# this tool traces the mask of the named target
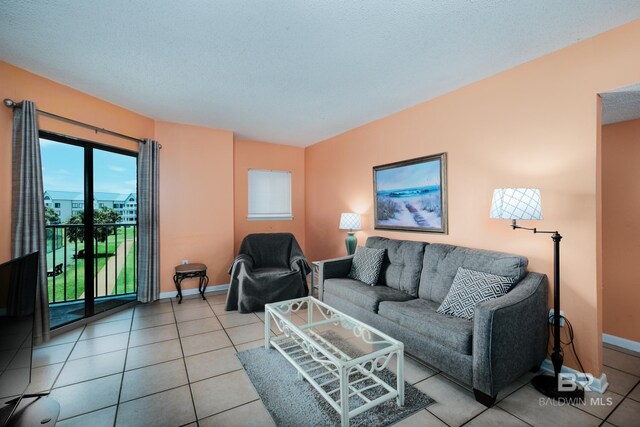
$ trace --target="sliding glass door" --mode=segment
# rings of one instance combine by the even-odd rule
[[[55,328],[84,317],[88,317],[136,299],[137,293],[137,186],[136,153],[104,146],[91,142],[41,131],[40,140],[42,157],[47,243],[47,260],[51,327]]]

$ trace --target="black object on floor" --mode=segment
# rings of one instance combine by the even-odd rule
[[[559,390],[558,385],[558,381],[555,376],[545,375],[538,375],[531,380],[531,384],[541,393],[550,398],[557,400],[568,400],[573,402],[571,403],[580,403],[584,402],[584,390],[578,386],[574,384],[574,388],[566,390]]]

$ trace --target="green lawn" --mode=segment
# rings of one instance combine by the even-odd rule
[[[55,251],[55,264],[63,263],[63,274],[48,278],[49,292],[49,302],[62,302],[66,300],[75,300],[84,293],[85,285],[85,259],[74,260],[73,255],[86,247],[84,242],[73,243],[68,241]],[[123,294],[126,286],[126,292],[135,292],[137,288],[134,278],[136,245],[135,240],[126,258],[126,284],[125,280],[125,266],[123,266],[116,280],[116,286],[110,294]],[[110,235],[106,242],[99,242],[93,246],[96,257],[94,267],[94,275],[100,272],[104,274],[103,268],[108,261],[116,253],[116,235]],[[121,250],[124,250],[124,228],[117,228],[117,243]],[[51,270],[53,265],[53,252],[49,252],[47,256],[48,269]],[[127,239],[134,237],[132,229],[127,229]],[[51,248],[52,236],[48,232],[48,247]],[[66,275],[66,297],[64,282]],[[65,245],[66,247],[66,260],[65,257]]]
[[[126,264],[123,268],[118,276],[115,288],[113,294],[123,293],[123,289],[126,287],[124,293],[131,293],[137,291],[137,285],[134,279],[134,275],[137,258],[137,242],[134,242],[126,257]],[[135,274],[135,278],[137,281],[137,271]],[[126,283],[125,280],[125,275],[126,277]]]

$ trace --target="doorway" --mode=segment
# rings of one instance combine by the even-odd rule
[[[40,140],[43,174],[47,253],[47,277],[49,289],[50,321],[52,329],[117,307],[137,299],[137,153],[63,135],[40,131]]]
[[[626,352],[640,357],[640,313],[637,309],[637,303],[640,298],[640,275],[633,267],[640,258],[640,224],[637,219],[640,212],[640,170],[637,165],[640,160],[640,84],[634,85],[601,94],[602,103],[601,156],[602,196],[602,289],[604,361],[606,367],[613,358],[627,357]],[[636,372],[640,377],[640,370]]]

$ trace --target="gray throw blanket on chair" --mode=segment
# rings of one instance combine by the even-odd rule
[[[306,277],[311,271],[308,263],[298,243],[293,235],[289,233],[273,233],[269,234],[250,234],[244,238],[238,254],[229,270],[231,277],[230,285],[224,310],[237,310],[242,313],[264,310],[264,304],[307,296],[308,292]]]

